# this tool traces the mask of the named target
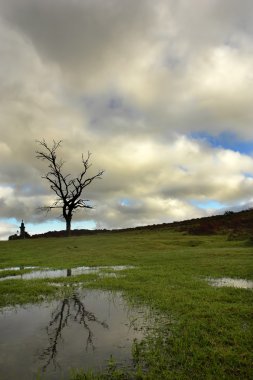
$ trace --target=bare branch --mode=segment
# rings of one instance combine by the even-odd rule
[[[51,189],[54,191],[58,198],[53,205],[40,208],[40,209],[48,212],[55,208],[62,208],[62,215],[66,222],[66,229],[70,234],[70,227],[73,213],[79,208],[88,208],[92,209],[93,207],[87,204],[88,201],[81,198],[84,189],[97,179],[101,179],[104,172],[104,170],[99,171],[98,173],[90,177],[87,177],[87,173],[91,165],[89,162],[91,154],[89,151],[85,159],[82,153],[82,164],[83,168],[78,176],[72,179],[70,174],[64,174],[63,171],[64,161],[57,159],[57,150],[61,147],[62,141],[53,141],[51,148],[44,139],[36,142],[41,146],[41,150],[36,151],[36,157],[41,160],[48,162],[48,167],[49,171],[41,177],[48,181]]]

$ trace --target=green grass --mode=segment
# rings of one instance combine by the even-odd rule
[[[125,291],[130,301],[147,305],[165,315],[172,323],[157,325],[156,334],[151,333],[142,343],[133,345],[133,353],[136,364],[134,372],[130,373],[112,365],[102,374],[90,374],[77,373],[71,377],[76,380],[91,379],[247,379],[253,379],[252,363],[253,359],[253,307],[253,290],[210,287],[204,277],[231,277],[253,280],[253,248],[243,241],[228,241],[226,236],[192,236],[170,231],[142,231],[101,234],[95,236],[0,242],[0,268],[16,266],[36,266],[60,268],[68,268],[80,266],[121,265],[135,265],[135,269],[124,270],[124,277],[115,278],[107,277],[103,278],[93,275],[56,279],[52,282],[77,282],[84,281],[85,286]],[[0,306],[38,301],[44,297],[55,297],[60,288],[51,286],[52,280],[8,280],[0,282]]]

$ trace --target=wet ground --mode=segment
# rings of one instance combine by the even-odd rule
[[[248,280],[244,279],[226,278],[217,278],[215,279],[209,278],[207,279],[208,283],[212,286],[219,287],[231,287],[245,289],[253,289],[253,281]]]
[[[9,271],[11,270],[16,272],[15,274],[0,278],[0,282],[1,281],[12,279],[25,279],[23,280],[35,279],[56,278],[74,276],[83,274],[87,274],[96,273],[100,275],[105,275],[106,271],[110,271],[112,276],[113,273],[111,271],[116,272],[123,271],[121,270],[135,268],[132,266],[121,266],[105,266],[91,267],[85,266],[67,269],[55,269],[49,268],[29,267],[17,267],[0,269],[1,272],[4,273],[4,271]],[[28,273],[18,274],[18,270],[32,270]]]
[[[115,360],[127,365],[131,365],[131,347],[134,339],[141,339],[144,334],[145,314],[143,310],[130,308],[120,293],[96,290],[75,290],[71,295],[60,300],[10,308],[0,309],[0,357],[1,379],[21,380],[19,379],[35,379],[39,372],[43,374],[41,378],[49,380],[68,379],[70,368],[78,368],[99,370],[105,367],[111,354]]]

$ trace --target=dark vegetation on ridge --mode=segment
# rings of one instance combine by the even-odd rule
[[[252,235],[253,231],[253,209],[249,209],[238,212],[226,211],[225,214],[193,219],[177,222],[158,224],[121,229],[108,230],[104,229],[98,230],[76,229],[72,230],[72,236],[76,236],[91,235],[103,233],[145,230],[145,231],[152,230],[163,230],[170,229],[188,233],[194,235],[209,235],[226,233],[231,239],[245,235]],[[62,237],[66,236],[66,231],[62,230],[63,231],[51,231],[41,234],[36,234],[32,236],[32,238],[51,237]]]

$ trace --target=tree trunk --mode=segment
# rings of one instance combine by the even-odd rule
[[[66,217],[66,230],[67,236],[71,236],[71,219],[73,218],[69,217]]]

